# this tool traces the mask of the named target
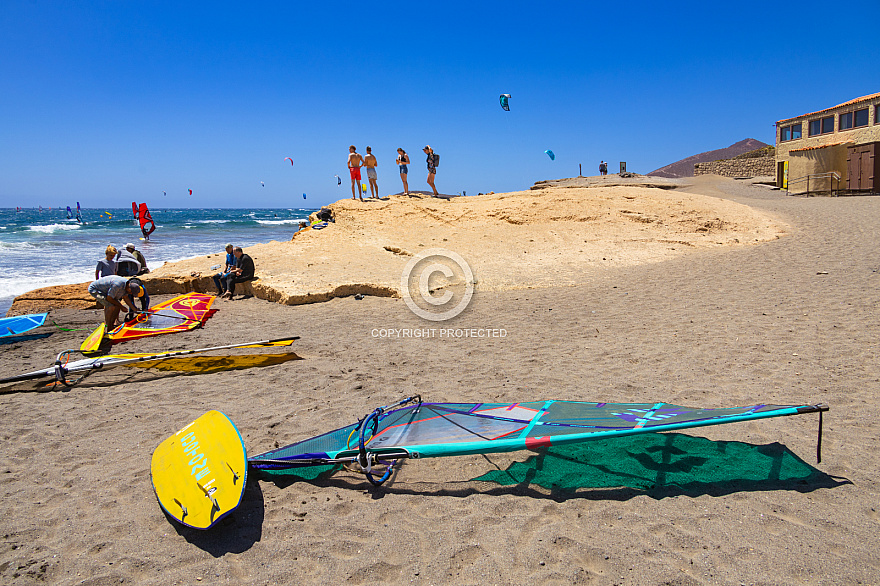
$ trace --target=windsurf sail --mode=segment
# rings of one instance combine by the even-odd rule
[[[77,202],[76,213],[76,218],[79,223],[84,223],[82,216],[80,204],[81,203]]]
[[[46,313],[30,314],[0,319],[0,337],[4,337],[21,334],[42,326],[48,314]]]
[[[243,456],[250,468],[270,475],[289,473],[305,476],[309,467],[340,467],[344,465],[363,473],[372,484],[381,486],[390,476],[398,460],[495,453],[534,449],[644,433],[669,431],[782,416],[819,413],[819,447],[821,443],[822,413],[830,409],[825,405],[757,405],[729,408],[695,408],[662,403],[600,403],[558,400],[512,403],[425,403],[416,395],[391,406],[378,408],[355,423],[318,436],[248,458],[235,425],[228,421],[230,431],[213,433],[208,421],[228,419],[220,412],[210,411],[165,440],[155,451],[151,468],[155,487],[159,476],[163,490],[156,490],[160,505],[176,519],[187,525],[186,516],[197,508],[213,513],[218,500],[204,501],[202,497],[220,497],[219,491],[208,490],[215,477],[228,471],[222,462]],[[183,501],[174,494],[192,483],[192,474],[203,467],[206,484],[201,493],[193,491]],[[221,511],[225,515],[238,505],[234,497]],[[226,454],[214,459],[205,457],[212,449],[221,450]],[[207,519],[198,528],[208,528],[219,520],[219,515],[214,519]],[[245,470],[233,471],[228,480],[236,480],[245,475]],[[193,468],[194,454],[199,454],[199,463]]]
[[[132,202],[133,219],[138,220],[139,218],[139,214],[138,207],[136,202]]]
[[[140,226],[145,239],[148,239],[150,234],[155,230],[155,225],[147,206],[146,203],[141,203],[138,209],[137,217],[140,223]]]
[[[49,368],[0,379],[0,385],[29,380],[44,378],[55,378],[57,382],[69,386],[73,386],[94,371],[121,366],[128,366],[140,363],[155,362],[183,356],[212,351],[239,348],[256,348],[289,346],[300,337],[294,336],[284,338],[179,351],[160,353],[121,354],[109,355],[93,358],[87,358],[70,362],[70,356],[78,352],[74,350],[65,350],[58,355],[54,366]],[[72,374],[81,374],[79,378],[72,380],[68,377]]]
[[[216,298],[214,295],[192,292],[171,299],[151,307],[148,311],[138,313],[133,320],[126,322],[110,332],[108,336],[112,344],[128,340],[170,333],[186,331],[202,326],[206,320],[212,316],[215,310],[209,309]],[[104,334],[102,324],[86,339],[81,347],[81,351],[89,353],[97,351]]]
[[[66,218],[69,219],[73,219],[73,214],[71,209],[70,206],[67,206],[66,209],[66,214],[67,212]]]
[[[363,469],[371,483],[378,485],[388,478],[391,460],[497,453],[582,442],[595,439],[683,429],[773,417],[828,411],[826,405],[764,405],[715,409],[686,407],[659,402],[643,404],[615,403],[595,403],[555,400],[515,403],[422,403],[420,397],[411,397],[393,406],[379,408],[356,423],[319,436],[251,457],[249,461],[253,468],[270,471],[288,470],[306,466],[352,463]],[[378,479],[371,476],[371,465],[387,464],[384,476]]]

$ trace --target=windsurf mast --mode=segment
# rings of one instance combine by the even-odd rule
[[[77,350],[65,350],[58,354],[54,366],[50,368],[5,378],[0,380],[0,385],[9,383],[42,378],[55,378],[57,382],[69,387],[74,385],[96,370],[109,368],[142,362],[165,360],[165,359],[218,350],[238,348],[251,348],[289,346],[301,337],[294,336],[284,338],[187,350],[150,354],[130,354],[108,355],[69,362],[70,355],[81,353]],[[73,381],[67,379],[67,374],[86,371],[84,375]]]

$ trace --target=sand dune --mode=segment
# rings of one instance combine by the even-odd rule
[[[259,280],[252,288],[257,297],[289,305],[360,293],[399,297],[401,273],[410,258],[433,247],[451,250],[461,255],[475,272],[477,291],[486,291],[573,285],[586,282],[595,271],[610,266],[626,266],[659,261],[695,250],[724,246],[753,244],[775,239],[785,232],[785,224],[769,214],[723,199],[641,184],[636,179],[616,185],[605,183],[584,187],[574,180],[521,192],[443,199],[392,196],[380,201],[340,200],[331,206],[337,221],[324,230],[311,230],[288,242],[271,242],[245,250],[255,259]],[[149,277],[156,291],[213,290],[210,267],[222,261],[220,254],[160,266]]]

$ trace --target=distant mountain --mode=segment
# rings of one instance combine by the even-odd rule
[[[749,137],[726,148],[705,152],[685,158],[648,173],[649,176],[655,176],[669,178],[694,177],[694,164],[732,158],[745,153],[768,146],[767,144]]]

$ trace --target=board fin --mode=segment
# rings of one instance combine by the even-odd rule
[[[228,417],[221,412],[212,410],[204,414],[164,441],[154,451],[151,464],[151,478],[156,495],[161,507],[168,515],[184,525],[199,529],[208,529],[233,510],[240,504],[245,487],[248,463],[244,443],[236,427]]]

